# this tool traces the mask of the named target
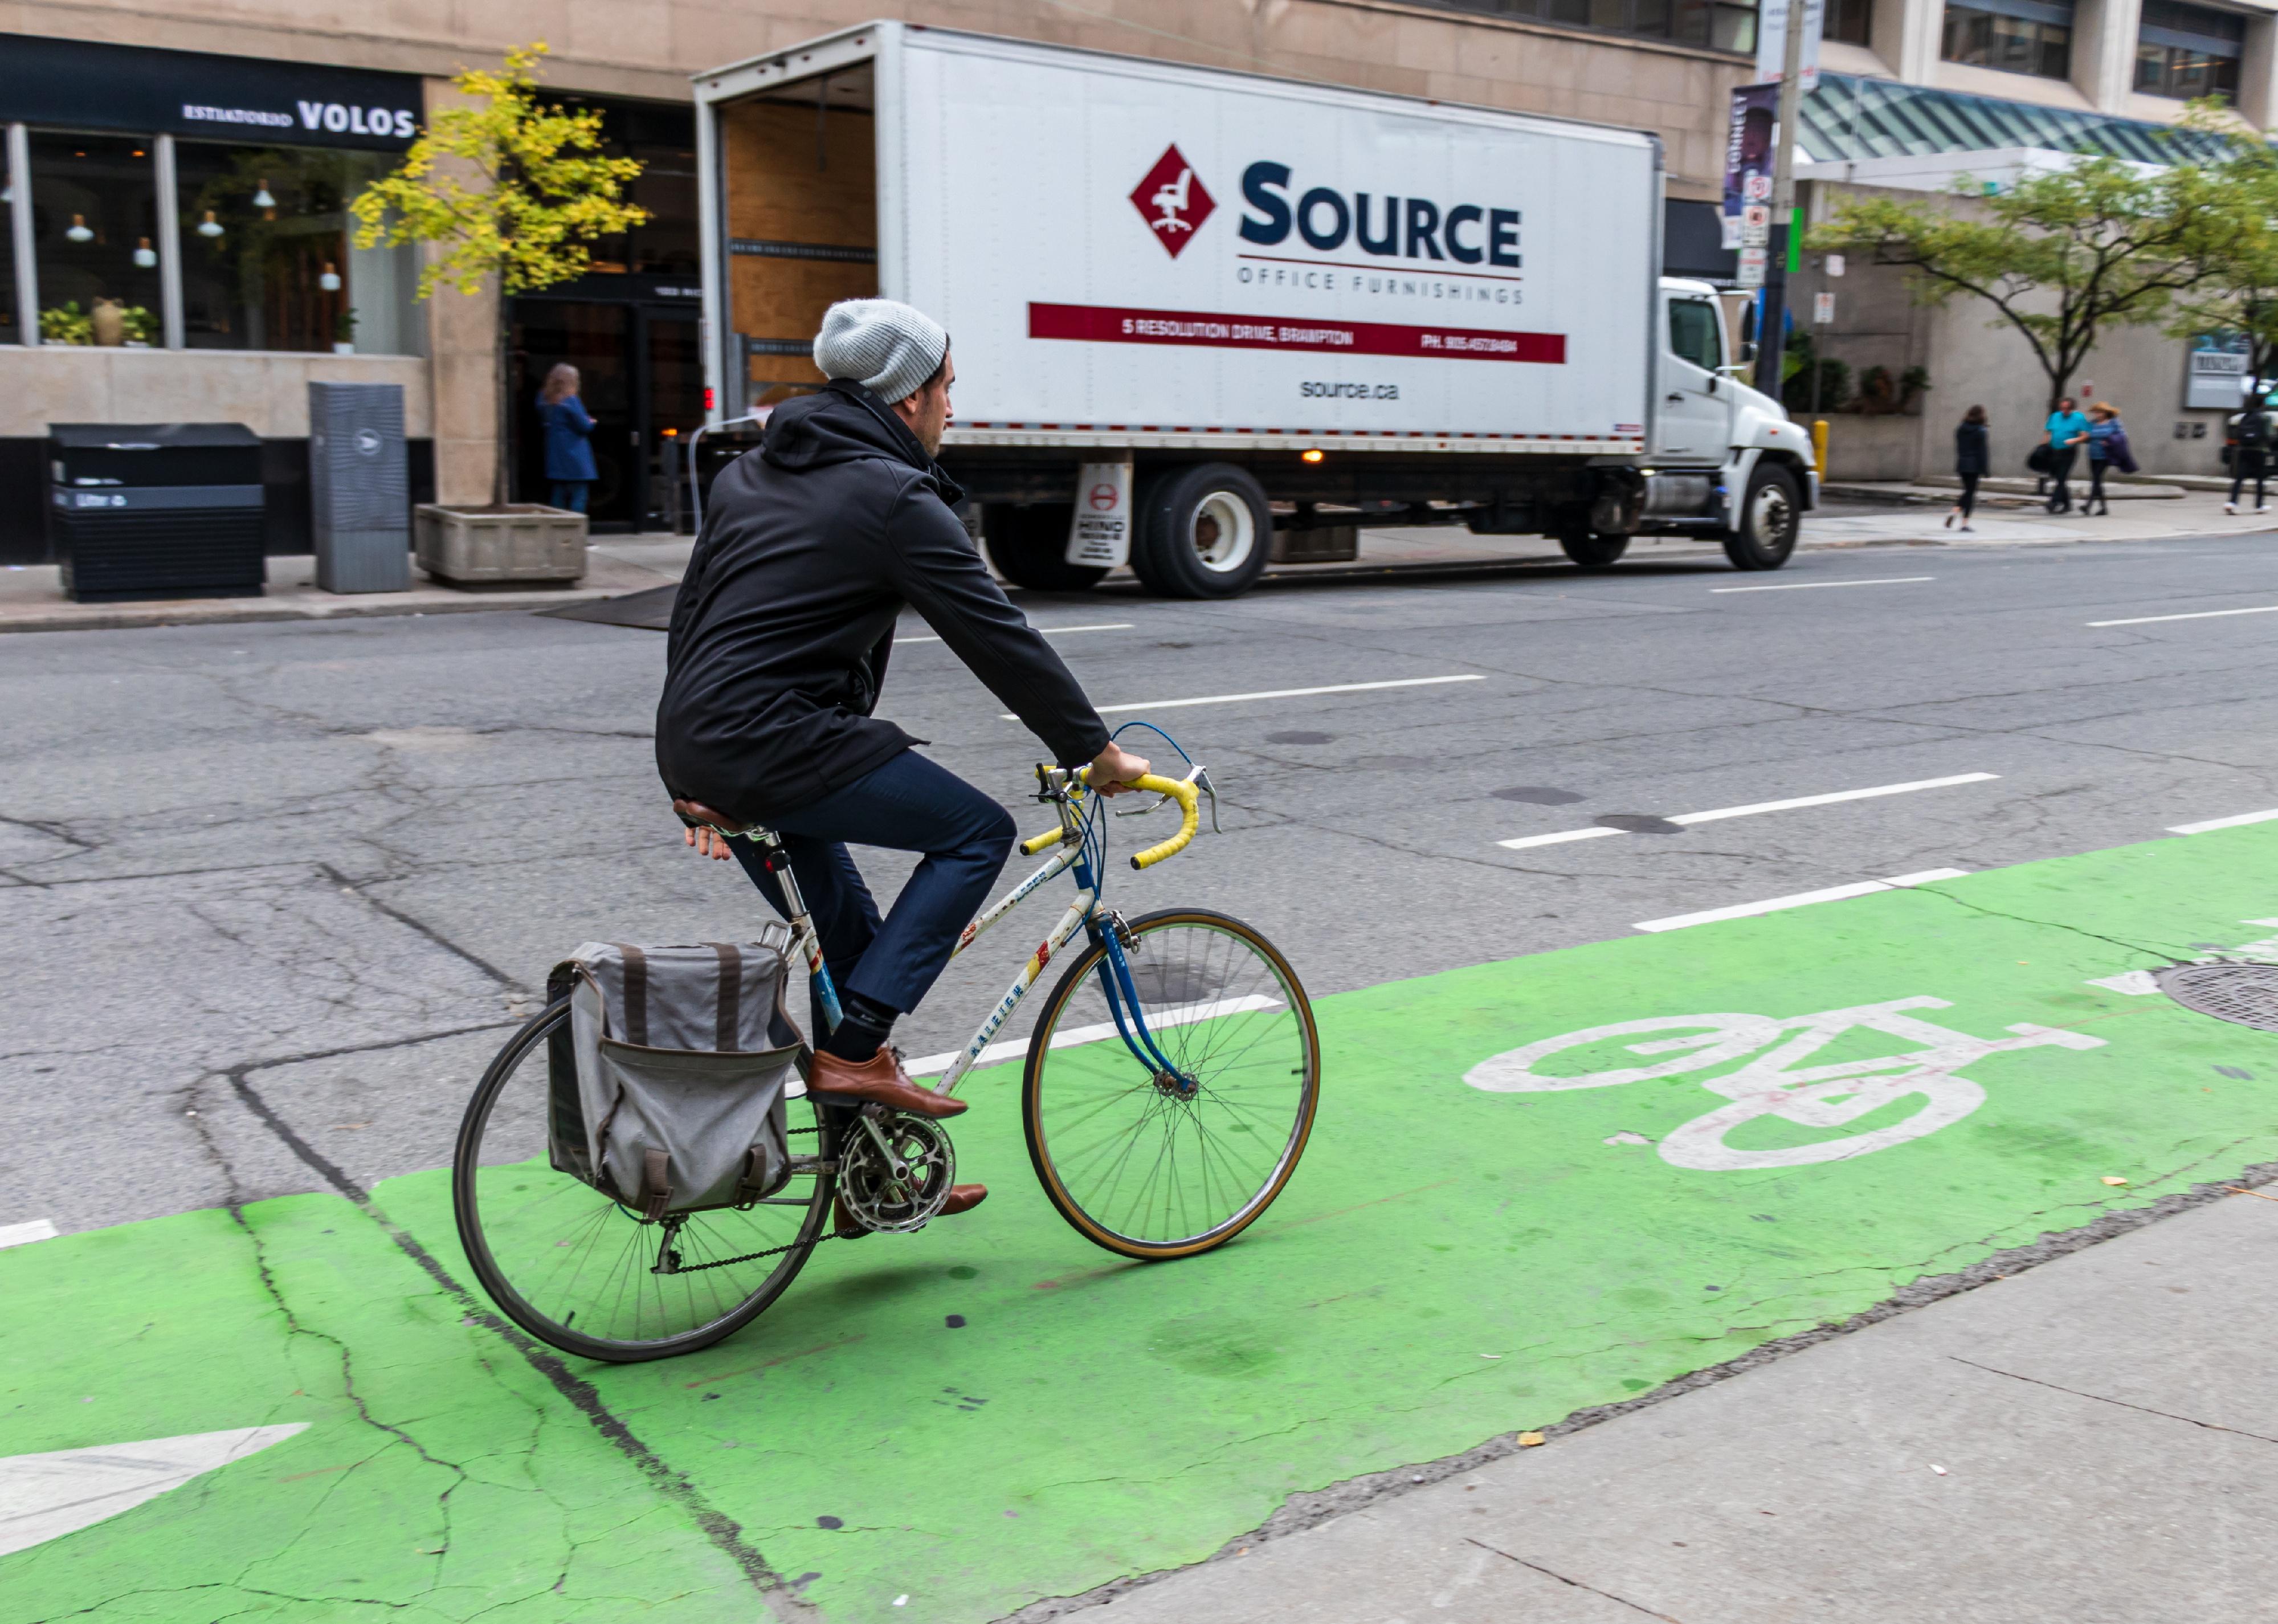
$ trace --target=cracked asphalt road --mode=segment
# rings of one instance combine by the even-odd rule
[[[1041,625],[1133,622],[1061,643],[1097,700],[1108,706],[1460,674],[1480,681],[1166,709],[1155,714],[1221,782],[1225,832],[1110,894],[1129,910],[1193,900],[1247,916],[1284,946],[1317,999],[1477,965],[1503,967],[1426,1036],[1409,993],[1365,995],[1345,1029],[1355,1075],[1397,1091],[1427,1047],[1460,1074],[1481,1032],[1534,1001],[1530,1037],[1672,1008],[1812,1009],[1805,966],[1660,938],[1630,971],[1510,968],[1523,956],[1629,938],[1636,922],[1935,868],[1978,871],[2155,840],[2166,826],[2278,806],[2268,637],[2254,617],[2091,630],[2085,622],[2278,601],[2278,566],[2255,538],[2024,550],[1811,555],[1773,579],[1687,566],[1420,585],[1287,586],[1229,604],[1173,605],[1114,596],[1029,602]],[[0,911],[28,950],[4,990],[0,1081],[16,1130],[0,1146],[0,1224],[45,1217],[69,1233],[157,1219],[292,1235],[318,1279],[348,1268],[319,1207],[276,1199],[370,1191],[439,1258],[448,1237],[432,1187],[473,1078],[562,953],[581,938],[721,940],[759,913],[739,872],[686,854],[653,778],[647,731],[663,643],[651,634],[518,614],[403,621],[233,626],[0,640],[8,775],[0,787]],[[904,1313],[1093,1298],[1139,1314],[1149,1345],[1213,1392],[1194,1513],[1112,1559],[1129,1571],[1192,1559],[1297,1490],[1479,1441],[1473,1367],[1418,1375],[1413,1403],[1313,1405],[1248,1426],[1255,1395],[1215,1385],[1232,1368],[1287,1360],[1287,1313],[1349,1288],[1388,1301],[1404,1272],[1340,1261],[1372,1229],[1319,1224],[1282,1265],[1303,1299],[1242,1311],[1257,1282],[1229,1278],[1192,1303],[1063,1282],[1105,1275],[1053,1230],[983,1231],[1004,1297],[943,1283],[915,1261],[820,1260],[782,1316],[790,1351],[845,1347],[767,1377],[796,1413],[833,1414],[841,1382],[871,1380],[909,1332]],[[1930,1215],[1919,1245],[1846,1245],[1731,1300],[1601,1302],[1500,1345],[1586,1370],[1526,1384],[1525,1421],[1546,1421],[1722,1359],[2129,1198],[2095,1191]],[[624,1434],[600,1449],[691,1494],[665,1514],[700,1528],[691,1597],[761,1567],[858,1618],[905,1559],[817,1545],[814,1513],[774,1505],[768,1486],[838,1473],[830,1458],[696,1418],[694,1385],[774,1357],[768,1324],[669,1378],[567,1372]],[[937,644],[898,652],[883,709],[1015,809],[1036,747]],[[1037,1588],[926,1557],[954,1616],[981,1617],[1105,1579],[1044,1536],[1093,1513],[1082,1467],[1023,1487],[1039,1532]],[[1316,1153],[1293,1224],[1429,1184],[1447,1158],[1404,1107],[1419,1144],[1401,1156]],[[1525,1145],[1570,1116],[1578,1145],[1661,1139],[1675,1101],[1594,1120],[1626,1091],[1515,1099],[1464,1092],[1463,1108],[1528,1111]],[[1993,781],[1513,851],[1496,840],[1976,772]],[[1021,956],[1018,939],[957,968],[898,1038],[913,1054],[956,1046]],[[472,1328],[404,1365],[441,1375],[472,1358],[531,1414],[573,1411],[568,1388]],[[1967,884],[1869,901],[1909,939],[2016,930]],[[2086,975],[2129,967],[2125,945],[2181,954],[2202,947],[2115,908],[2061,921]],[[353,1297],[290,1302],[263,1258],[241,1312],[288,1317],[291,1343],[361,1333]],[[2154,1171],[2169,1182],[2258,1157],[2217,1101]],[[417,1406],[363,1419],[410,1450],[437,1506],[460,1498],[468,1457],[419,1441]],[[973,1155],[1015,1189],[1026,1178],[1004,1100]],[[480,1312],[412,1277],[387,1290],[421,1321]],[[1260,1443],[1288,1433],[1319,1447],[1256,1474]],[[2045,1123],[1988,1167],[2061,1154]],[[832,1532],[881,1541],[898,1508],[872,1506]],[[2068,1075],[2072,1056],[2040,1051],[2009,1062],[2035,1076]],[[984,1360],[964,1390],[1002,1394],[1003,1369]],[[1378,1355],[1386,1377],[1420,1355],[1403,1339]],[[363,1413],[363,1385],[343,1368],[325,1376]],[[874,854],[879,891],[893,889],[899,861]],[[2045,918],[2022,880],[2004,906]],[[1116,824],[1127,849],[1159,826]],[[1743,1001],[1693,1004],[1696,984]]]
[[[1163,710],[1156,715],[1223,785],[1222,833],[1144,877],[1118,874],[1110,897],[1129,909],[1197,900],[1250,919],[1285,946],[1316,994],[1626,934],[1634,922],[1936,867],[1974,870],[2154,838],[2165,825],[2278,805],[2278,658],[2257,617],[2090,630],[2086,621],[2278,601],[2278,560],[2263,537],[1990,552],[1905,548],[1807,556],[1775,578],[1702,565],[1454,583],[1287,586],[1226,604],[1031,598],[1038,624],[1135,623],[1059,645],[1103,705],[1462,673],[1482,681]],[[201,1084],[247,1067],[292,1069],[310,1137],[363,1182],[432,1164],[498,1028],[528,1009],[550,963],[581,938],[719,939],[758,911],[740,876],[683,852],[650,767],[649,729],[663,645],[655,634],[516,614],[21,637],[0,642],[7,777],[0,788],[0,914],[40,945],[5,993],[7,1072],[35,1130],[0,1147],[8,1220],[44,1215],[68,1230],[215,1204],[221,1189],[180,1115]],[[939,644],[898,651],[884,705],[939,757],[1034,821],[1021,796],[1036,747]],[[1987,784],[1518,852],[1494,843],[1625,815],[1665,816],[1975,771],[2001,775]],[[1011,942],[959,964],[897,1038],[913,1054],[957,1046],[1018,958]],[[288,1159],[253,1163],[255,1195],[316,1187]],[[1736,594],[1716,589],[1923,574],[1922,584]],[[885,895],[907,865],[875,853],[865,863]],[[1123,821],[1113,834],[1134,846],[1158,823]]]

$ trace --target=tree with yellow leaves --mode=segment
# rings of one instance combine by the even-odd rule
[[[623,200],[625,188],[641,172],[638,160],[606,155],[599,111],[571,110],[540,101],[535,70],[548,47],[539,42],[508,52],[502,70],[464,70],[452,81],[466,103],[436,111],[395,171],[371,184],[351,202],[358,248],[429,242],[446,249],[423,269],[417,294],[424,301],[447,284],[469,295],[493,287],[501,299],[496,339],[499,430],[493,484],[495,507],[508,499],[505,449],[509,435],[505,297],[573,280],[589,268],[592,241],[646,221],[648,212]]]

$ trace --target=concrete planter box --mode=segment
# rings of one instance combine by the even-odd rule
[[[587,520],[585,515],[538,504],[511,504],[502,511],[422,503],[415,509],[415,555],[422,570],[439,579],[462,585],[544,581],[575,582],[586,572]]]

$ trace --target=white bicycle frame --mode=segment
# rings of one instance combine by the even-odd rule
[[[952,1096],[960,1082],[1036,982],[1044,969],[1091,917],[1099,901],[1097,885],[1082,885],[1065,913],[1033,954],[963,1050],[932,1087]],[[824,961],[820,941],[779,840],[770,832],[753,831],[750,837],[768,856],[769,869],[783,889],[791,930],[819,992],[827,1019],[835,1025],[840,1015],[837,991]],[[1083,859],[1081,844],[1072,839],[964,929],[952,954],[952,960],[1052,878],[1077,865]]]

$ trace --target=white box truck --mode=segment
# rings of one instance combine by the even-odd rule
[[[1741,569],[1782,565],[1816,493],[1808,437],[1773,401],[1737,381],[1713,288],[1660,276],[1663,172],[1658,140],[1633,132],[880,20],[696,76],[707,379],[714,423],[747,418],[820,383],[809,346],[829,302],[878,294],[918,305],[948,327],[959,376],[942,461],[973,497],[990,558],[1014,583],[1059,591],[1086,587],[1126,559],[1149,589],[1173,596],[1231,596],[1252,583],[1272,558],[1334,558],[1365,525],[1462,522],[1484,533],[1546,533],[1586,567],[1611,565],[1636,534],[1687,532],[1718,538]]]

